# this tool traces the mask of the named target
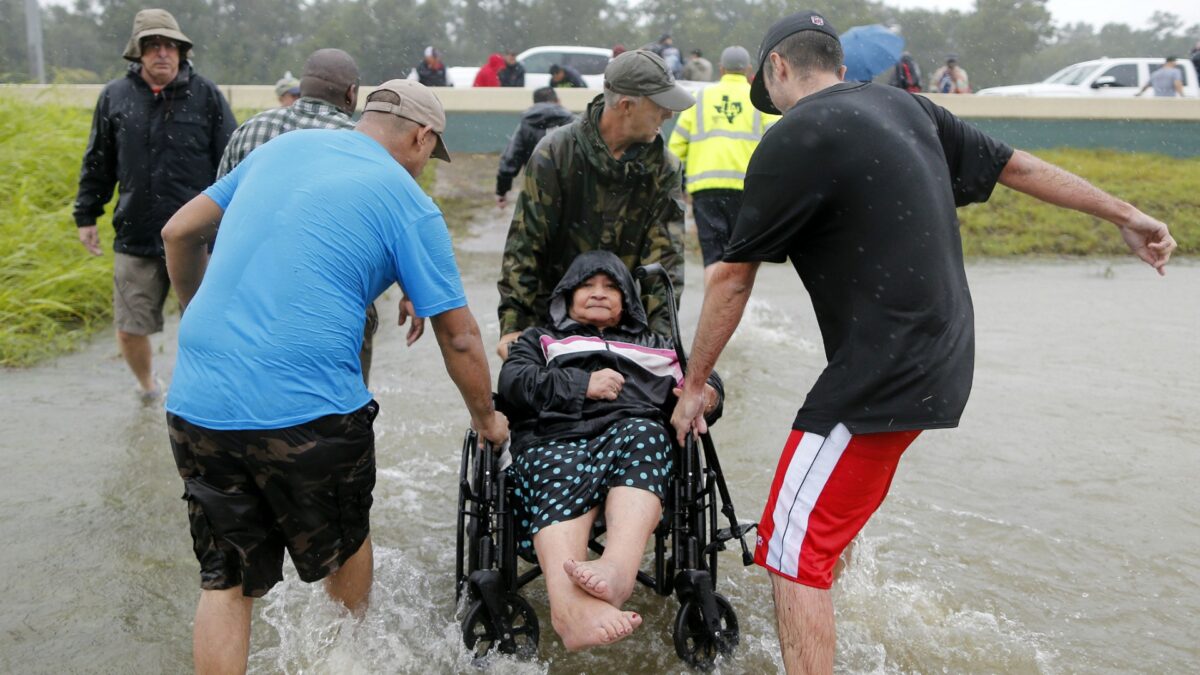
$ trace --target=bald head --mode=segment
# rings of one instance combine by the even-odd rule
[[[356,106],[359,72],[355,61],[347,52],[334,48],[316,50],[306,60],[301,81],[301,95],[320,99],[338,107],[351,114]]]

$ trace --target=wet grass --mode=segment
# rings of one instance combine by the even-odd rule
[[[71,349],[76,343],[111,324],[111,226],[108,214],[98,222],[105,255],[94,259],[79,245],[71,213],[80,162],[89,131],[91,112],[87,109],[34,105],[0,97],[0,366],[24,366]],[[961,210],[964,246],[967,255],[993,257],[1052,255],[1125,255],[1124,246],[1112,226],[1094,218],[1053,208],[1000,186],[989,203]],[[1200,194],[1194,177],[1200,174],[1200,159],[1178,159],[1155,155],[1086,150],[1038,151],[1038,155],[1079,174],[1170,224],[1184,255],[1200,247],[1200,224],[1193,215],[1200,212]],[[495,155],[456,155],[452,165],[433,161],[418,181],[442,208],[456,237],[493,209]],[[238,110],[238,119],[245,119],[255,111]]]
[[[98,224],[104,256],[92,257],[80,246],[72,214],[81,160],[90,129],[91,111],[83,108],[35,105],[0,96],[0,366],[27,366],[74,348],[78,343],[111,324],[112,235],[110,202]],[[426,190],[433,190],[437,172],[430,170],[418,179]],[[242,121],[258,111],[240,109],[235,114]],[[461,213],[466,206],[451,198],[453,209]]]
[[[79,242],[71,213],[77,185],[80,163],[90,127],[91,113],[85,109],[22,104],[0,97],[0,366],[28,365],[53,354],[61,353],[111,321],[111,254],[96,258],[88,255]],[[110,218],[106,215],[98,224],[104,240],[111,244]]]
[[[988,203],[960,209],[964,250],[968,256],[998,257],[1019,256],[1124,256],[1128,251],[1114,226],[1097,218],[1051,206],[1020,193],[998,186]],[[1179,245],[1178,255],[1193,255],[1200,245],[1200,194],[1197,179],[1200,174],[1200,158],[1182,159],[1159,155],[1098,150],[1060,149],[1034,152],[1038,156],[1085,178],[1103,189],[1128,201],[1146,213],[1167,223]]]

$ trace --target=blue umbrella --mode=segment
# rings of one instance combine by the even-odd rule
[[[844,52],[847,71],[845,78],[848,81],[870,81],[877,75],[893,67],[899,60],[904,48],[905,39],[880,24],[856,26],[843,33],[840,38]]]

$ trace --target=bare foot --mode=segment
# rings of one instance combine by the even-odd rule
[[[580,562],[570,559],[566,560],[563,566],[570,579],[585,592],[618,608],[628,598],[632,591],[633,579],[625,580],[615,565],[602,559]]]
[[[552,623],[568,651],[575,651],[596,646],[611,644],[627,637],[643,623],[640,615],[634,612],[621,611],[604,602],[582,597],[577,601],[565,603],[566,607],[551,607]]]

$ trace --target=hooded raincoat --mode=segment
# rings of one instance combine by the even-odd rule
[[[500,87],[501,83],[499,77],[499,73],[506,65],[503,56],[497,53],[494,53],[489,56],[487,63],[479,69],[473,82],[473,87]]]
[[[514,451],[553,441],[592,438],[619,421],[632,418],[666,419],[675,405],[674,387],[680,386],[683,375],[672,341],[650,330],[630,272],[616,255],[601,250],[578,255],[554,290],[549,303],[549,326],[527,329],[513,345],[500,372],[498,390],[509,418]],[[577,322],[567,315],[575,288],[597,273],[605,273],[620,285],[622,296],[622,315],[620,325],[604,330]],[[592,400],[586,396],[591,373],[607,368],[615,370],[626,379],[617,400]],[[718,393],[718,403],[708,419],[713,422],[722,414],[724,385],[715,373],[707,381]]]
[[[575,119],[573,114],[557,102],[538,102],[524,112],[516,132],[511,139],[500,159],[497,180],[496,194],[503,195],[511,190],[513,180],[528,162],[536,146],[549,130],[571,123]]]

